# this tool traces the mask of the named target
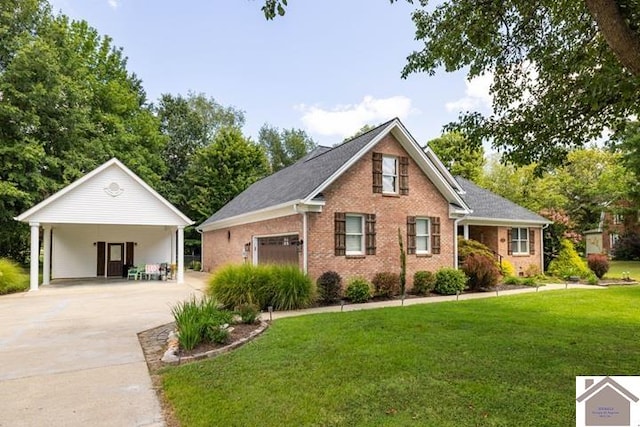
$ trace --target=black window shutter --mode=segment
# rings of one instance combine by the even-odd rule
[[[430,217],[431,227],[431,250],[433,254],[440,254],[440,217]]]
[[[408,177],[409,161],[408,157],[400,157],[399,161],[400,169],[399,173],[400,177],[399,185],[400,195],[409,195],[409,181]]]
[[[530,255],[535,255],[535,233],[534,229],[529,229],[529,251]]]
[[[372,159],[373,182],[373,193],[382,193],[383,189],[382,176],[382,163],[383,157],[382,153],[373,152],[373,161]]]
[[[376,219],[376,214],[366,214],[366,255],[376,255],[376,233],[375,229]]]
[[[346,253],[346,217],[345,213],[337,212],[335,214],[334,226],[335,230],[335,256],[344,256]]]
[[[407,216],[407,254],[416,254],[416,216]]]
[[[508,256],[513,254],[513,248],[512,233],[512,229],[509,229],[507,232],[508,251],[507,249]]]

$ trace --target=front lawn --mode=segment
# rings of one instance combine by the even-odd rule
[[[637,340],[640,327],[640,286],[588,290],[565,290],[522,295],[366,311],[327,314],[277,320],[263,336],[234,352],[215,359],[168,369],[162,375],[166,394],[183,426],[231,426],[374,425],[397,426],[566,426],[575,424],[575,375],[639,375],[640,345]]]
[[[611,261],[609,270],[605,276],[606,279],[621,279],[625,271],[631,278],[636,280],[640,280],[640,261]]]

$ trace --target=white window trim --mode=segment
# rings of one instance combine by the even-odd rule
[[[345,253],[348,257],[348,255],[365,255],[365,216],[361,214],[346,214],[345,219]],[[352,233],[348,233],[347,228],[347,222],[350,217],[359,218],[361,225],[359,234]],[[349,251],[347,242],[349,236],[355,236],[360,235],[360,251]]]
[[[399,194],[399,175],[398,171],[399,167],[399,161],[398,157],[394,156],[387,155],[383,155],[382,160],[382,178],[383,194]],[[393,175],[384,173],[384,167],[385,159],[393,159],[395,166],[395,171]],[[394,177],[394,191],[389,191],[385,190],[385,177],[389,176]]]
[[[431,253],[431,219],[424,217],[416,217],[415,231],[416,247],[416,255],[425,255]],[[427,250],[418,250],[418,237],[426,237],[427,243]],[[426,226],[427,234],[418,234],[418,221],[426,221]]]
[[[512,255],[530,255],[529,230],[529,228],[521,227],[513,227],[512,230]],[[518,237],[522,237],[520,234],[520,230],[524,230],[524,238],[515,239],[514,233],[516,232],[517,229]],[[526,251],[520,251],[520,242],[526,242]]]

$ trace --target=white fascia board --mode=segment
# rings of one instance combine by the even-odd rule
[[[261,221],[294,215],[303,211],[305,204],[300,200],[297,200],[288,202],[254,211],[249,212],[220,220],[201,226],[196,227],[197,230],[203,232],[216,230]],[[310,206],[311,211],[315,211],[320,207],[317,203]]]
[[[465,194],[465,192],[460,185],[455,179],[448,169],[447,169],[439,158],[431,148],[427,145],[424,150],[428,158],[433,161],[439,171],[455,190],[460,194]]]
[[[171,210],[181,219],[184,221],[184,225],[192,225],[194,222],[176,208],[139,177],[116,158],[113,158],[103,164],[52,195],[23,213],[13,218],[18,221],[27,222],[32,215],[65,195],[111,166],[115,165],[122,170]]]
[[[464,225],[480,225],[501,226],[505,226],[516,225],[538,227],[553,223],[550,221],[520,220],[491,218],[470,217],[462,219],[461,224]]]

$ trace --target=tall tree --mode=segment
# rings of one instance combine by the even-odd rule
[[[268,174],[268,162],[262,147],[245,138],[238,128],[222,128],[216,135],[211,144],[201,148],[196,152],[188,167],[184,177],[188,208],[186,212],[192,219],[199,223],[203,221],[227,203],[254,182]]]
[[[519,164],[537,162],[542,165],[562,163],[569,151],[599,137],[605,129],[623,132],[627,118],[640,114],[640,3],[636,0],[542,0],[533,2],[528,0],[496,1],[450,0],[437,3],[434,8],[428,0],[421,0],[412,15],[416,30],[416,39],[423,43],[423,48],[410,54],[402,74],[404,78],[413,73],[424,72],[432,75],[442,67],[448,72],[465,69],[469,79],[488,73],[492,78],[493,112],[486,116],[477,112],[463,112],[458,121],[447,126],[447,130],[460,130],[474,142],[489,140],[499,151],[504,151],[506,159]],[[263,11],[268,19],[284,14],[287,0],[264,0]]]
[[[160,99],[156,112],[161,124],[161,130],[168,140],[164,153],[164,157],[167,163],[167,172],[163,179],[164,191],[168,199],[180,209],[187,209],[184,188],[182,188],[182,179],[195,153],[200,149],[211,143],[220,129],[227,127],[241,128],[245,122],[244,112],[233,107],[224,107],[212,98],[200,93],[189,92],[186,96],[179,95],[163,94]]]
[[[479,182],[483,176],[484,156],[484,149],[480,146],[473,144],[459,132],[450,132],[430,141],[426,144],[432,149],[453,175],[458,175],[475,182]]]
[[[126,61],[121,50],[113,47],[108,37],[102,37],[85,22],[72,22],[65,15],[52,16],[45,0],[37,3],[27,0],[21,2],[10,1],[0,4],[0,29],[10,38],[2,43],[0,73],[0,165],[0,256],[9,256],[24,262],[27,227],[12,221],[13,217],[115,155],[153,186],[158,184],[165,168],[161,155],[164,140],[158,130],[158,123],[146,104],[146,97],[139,80],[126,70]],[[6,17],[24,20],[20,23],[12,22],[8,31]],[[5,8],[17,7],[18,11]]]
[[[298,129],[285,129],[281,131],[277,128],[264,124],[259,132],[259,144],[266,150],[272,173],[291,165],[315,148],[316,144],[312,138],[307,135],[305,131]]]

